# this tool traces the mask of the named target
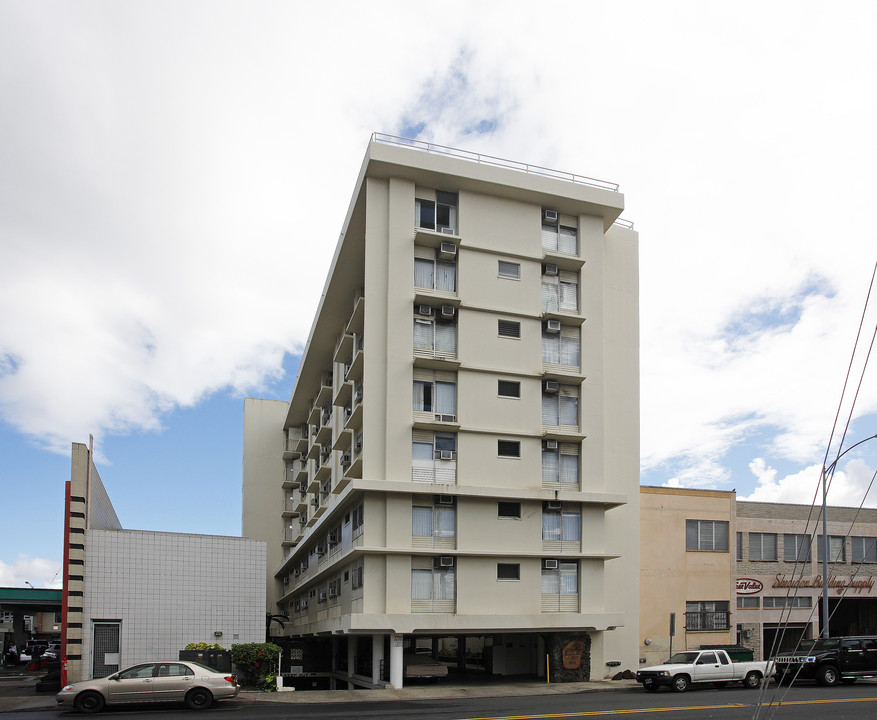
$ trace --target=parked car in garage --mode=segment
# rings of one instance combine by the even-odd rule
[[[186,661],[169,661],[138,664],[104,678],[93,679],[66,685],[55,697],[60,708],[73,708],[84,713],[97,713],[109,704],[183,702],[191,709],[203,709],[209,707],[216,700],[232,698],[239,694],[240,687],[234,675],[217,671],[198,663]]]

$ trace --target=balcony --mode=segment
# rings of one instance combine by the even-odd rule
[[[336,348],[335,353],[333,358],[334,362],[347,365],[349,363],[353,353],[354,345],[354,336],[349,333],[344,333],[341,338]]]

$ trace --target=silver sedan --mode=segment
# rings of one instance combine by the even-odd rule
[[[217,671],[201,664],[188,661],[168,661],[139,664],[106,677],[74,683],[63,687],[55,697],[60,708],[73,708],[84,713],[97,713],[107,704],[154,702],[185,702],[190,709],[203,709],[209,707],[215,700],[233,698],[239,694],[240,688],[234,675]]]

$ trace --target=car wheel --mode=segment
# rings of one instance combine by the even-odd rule
[[[100,693],[92,691],[87,691],[77,696],[75,706],[78,711],[85,714],[90,714],[99,712],[104,708],[105,702],[103,697]]]
[[[832,686],[837,685],[840,680],[840,677],[837,668],[830,665],[824,665],[817,670],[816,679],[819,684],[825,686]]]
[[[674,692],[685,692],[690,686],[690,680],[688,676],[684,675],[678,675],[673,678],[671,686]]]
[[[758,688],[761,682],[761,674],[756,671],[752,671],[746,674],[742,682],[743,686],[747,688],[752,689]]]
[[[196,688],[187,693],[185,700],[188,707],[193,710],[206,709],[213,703],[213,696],[209,691],[203,688]]]

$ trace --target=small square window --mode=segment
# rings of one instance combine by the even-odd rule
[[[521,383],[517,381],[498,380],[498,395],[501,397],[520,398],[520,389]]]
[[[500,337],[519,338],[521,337],[521,326],[520,322],[500,319],[498,322],[498,333]]]
[[[520,458],[520,441],[502,440],[498,440],[498,455],[501,457]]]
[[[521,502],[498,501],[498,517],[503,518],[508,518],[521,519]]]
[[[497,563],[497,580],[520,580],[520,564],[514,563]]]
[[[498,263],[498,276],[502,278],[513,279],[520,279],[520,263],[511,262],[499,260]]]

